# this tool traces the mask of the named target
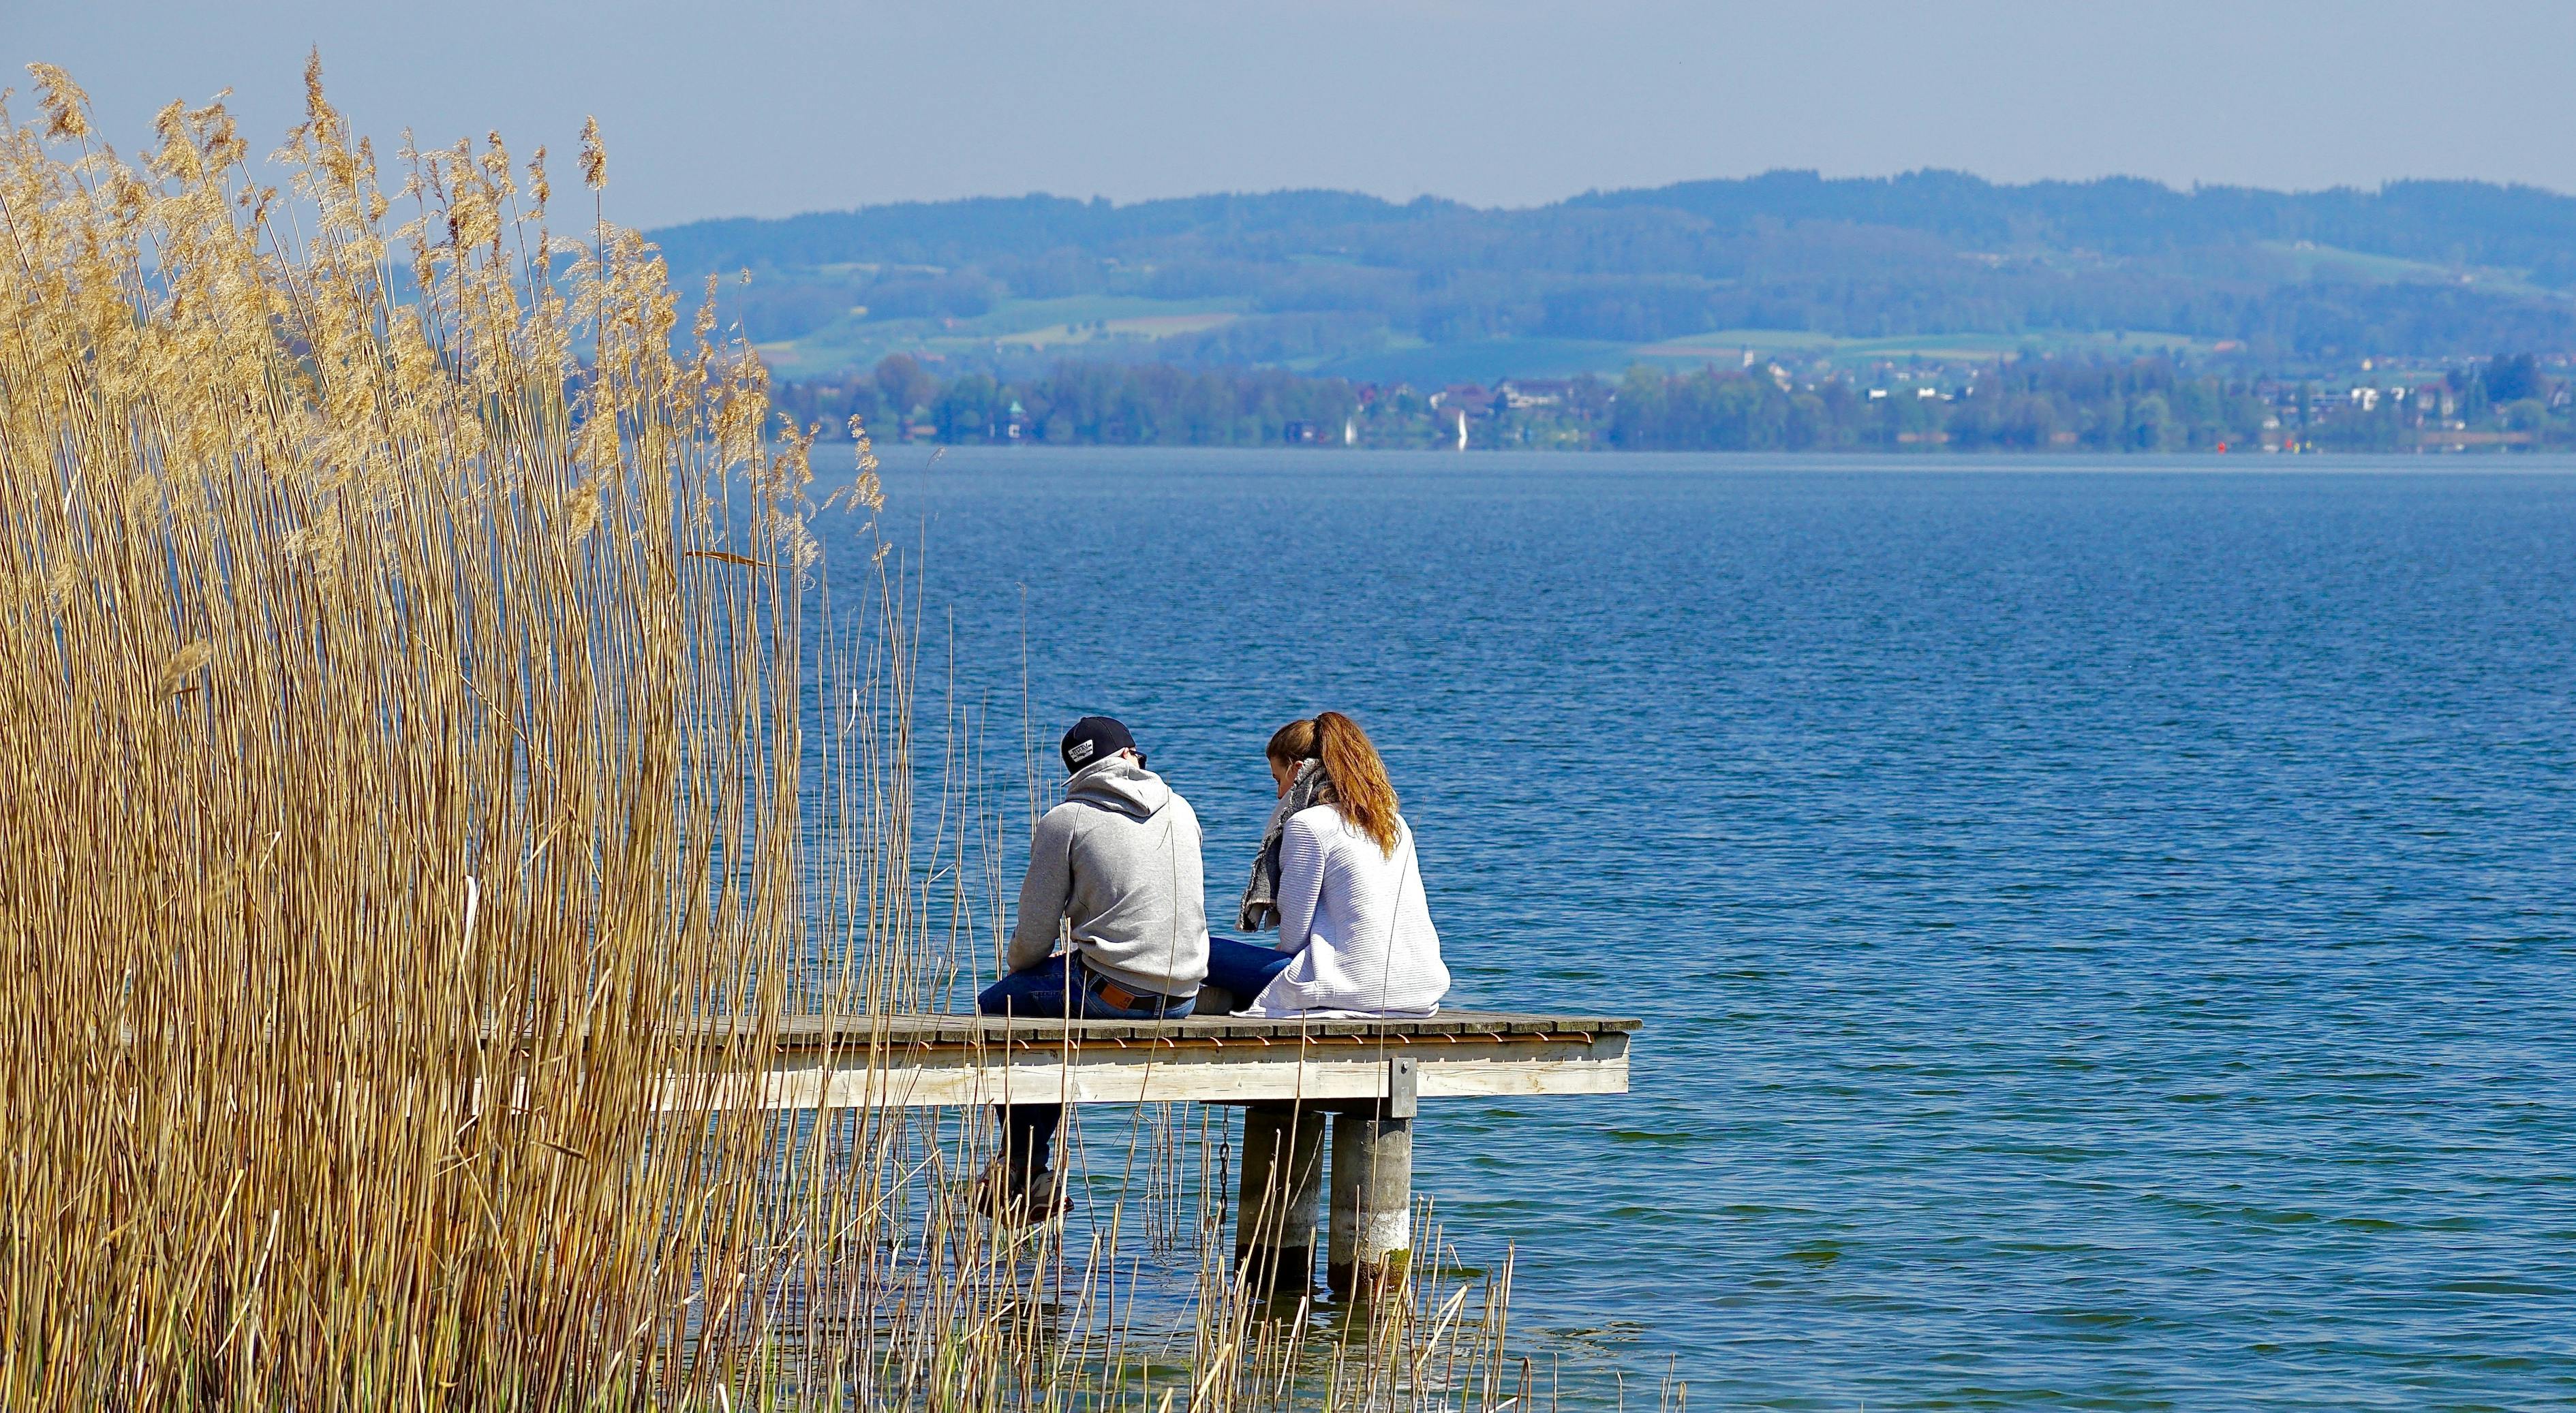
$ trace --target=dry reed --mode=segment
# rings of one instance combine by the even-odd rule
[[[323,94],[318,69],[269,187],[222,103],[165,109],[137,160],[104,147],[70,78],[39,66],[40,126],[0,113],[0,963],[8,1019],[1,1046],[0,1406],[107,1408],[1507,1407],[1502,1282],[1462,1283],[1434,1232],[1418,1279],[1319,1334],[1315,1310],[1258,1308],[1225,1264],[1228,1131],[1215,1110],[1137,1112],[1119,1149],[1073,1155],[1085,1216],[1022,1234],[979,1221],[957,1191],[989,1140],[982,1115],[894,1110],[778,1114],[723,1103],[767,1058],[782,1016],[927,1010],[989,959],[1002,905],[1001,833],[1012,792],[985,782],[983,714],[950,702],[936,770],[916,768],[919,595],[881,548],[844,624],[821,589],[817,532],[862,535],[881,501],[863,433],[847,520],[807,504],[809,431],[772,423],[760,363],[701,311],[688,335],[653,249],[603,218],[608,154],[591,125],[580,158],[590,209],[558,231],[542,151],[522,166],[499,139],[405,153],[393,188]]]

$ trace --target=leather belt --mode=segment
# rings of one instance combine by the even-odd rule
[[[1146,991],[1132,990],[1085,964],[1082,971],[1092,984],[1093,993],[1109,1004],[1120,1009],[1133,1010],[1150,1008],[1159,1011],[1170,1009],[1196,997],[1184,998]]]

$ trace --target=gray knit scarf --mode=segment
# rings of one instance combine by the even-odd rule
[[[1245,930],[1258,931],[1280,926],[1280,915],[1276,900],[1285,824],[1292,816],[1318,803],[1332,803],[1335,798],[1330,779],[1319,760],[1301,762],[1286,794],[1279,799],[1266,824],[1263,839],[1242,898],[1238,925]]]

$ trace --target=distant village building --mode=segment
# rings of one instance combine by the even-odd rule
[[[1486,416],[1492,414],[1496,401],[1496,394],[1477,384],[1459,384],[1447,387],[1432,396],[1429,404],[1432,408],[1455,410],[1465,415]]]
[[[1508,379],[1496,384],[1494,395],[1505,408],[1516,411],[1563,404],[1571,397],[1573,383],[1569,380]]]

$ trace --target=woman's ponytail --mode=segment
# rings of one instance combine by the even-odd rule
[[[1380,846],[1382,852],[1391,856],[1397,842],[1398,797],[1387,776],[1382,760],[1360,725],[1344,714],[1328,711],[1314,718],[1317,751],[1336,793],[1335,806],[1344,819]]]

